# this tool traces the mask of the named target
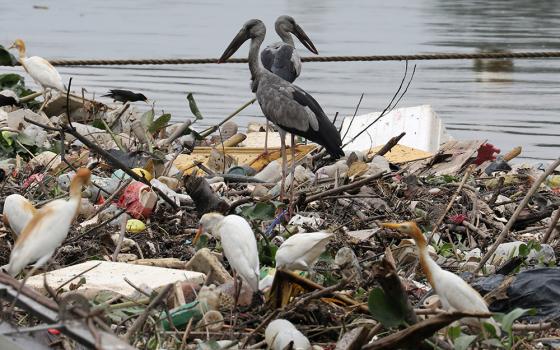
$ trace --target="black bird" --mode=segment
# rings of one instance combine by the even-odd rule
[[[17,106],[21,105],[19,103],[14,97],[10,96],[6,96],[2,94],[0,94],[0,107],[5,106]]]
[[[109,97],[113,99],[113,101],[118,101],[123,103],[130,102],[142,101],[147,102],[147,99],[143,94],[139,93],[135,93],[131,91],[118,89],[111,89],[109,93],[105,95],[102,95],[102,97]]]

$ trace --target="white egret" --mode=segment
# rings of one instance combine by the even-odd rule
[[[246,282],[255,293],[258,289],[259,275],[259,259],[258,255],[257,244],[254,233],[249,224],[244,218],[236,215],[232,215],[224,216],[218,213],[207,213],[202,216],[199,223],[199,229],[193,241],[195,244],[203,232],[207,232],[221,241],[223,252],[235,274],[240,275],[242,279]]]
[[[91,173],[89,169],[85,168],[79,168],[72,180],[70,188],[70,196],[69,200],[60,199],[52,201],[36,211],[29,222],[22,231],[17,240],[11,253],[9,262],[7,268],[9,274],[15,276],[25,268],[29,263],[36,262],[34,268],[28,275],[46,263],[51,257],[56,249],[62,244],[68,233],[71,224],[79,212],[81,201],[82,186],[89,182]]]
[[[383,227],[397,230],[413,238],[417,246],[420,264],[423,269],[428,281],[439,297],[444,309],[450,311],[457,311],[477,313],[490,313],[487,304],[480,294],[461,278],[453,273],[442,269],[430,256],[427,249],[427,241],[422,232],[414,222],[405,222],[403,223],[382,223]],[[497,334],[500,334],[500,327],[492,317],[484,320],[494,325]],[[465,323],[470,323],[477,322],[477,319],[471,319],[467,318]]]
[[[22,39],[16,39],[9,49],[15,48],[18,50],[19,54],[18,60],[27,73],[29,74],[36,83],[42,87],[43,91],[44,102],[47,102],[46,93],[47,89],[54,89],[62,92],[66,92],[66,88],[59,73],[48,61],[43,58],[38,56],[26,57],[26,46]]]

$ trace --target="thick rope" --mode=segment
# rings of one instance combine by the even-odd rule
[[[470,54],[454,53],[423,54],[409,55],[387,55],[365,56],[318,56],[302,57],[302,62],[340,62],[363,61],[403,61],[426,60],[446,60],[469,59],[523,59],[546,58],[556,58],[560,57],[560,52],[521,52],[515,53],[498,52],[494,53],[474,53]],[[204,58],[202,59],[119,59],[109,60],[105,59],[93,60],[64,60],[54,59],[49,61],[52,65],[59,66],[87,66],[110,65],[169,65],[192,64],[216,64],[219,59],[211,58]],[[246,58],[231,58],[224,63],[248,63]]]

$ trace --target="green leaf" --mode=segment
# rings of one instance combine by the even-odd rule
[[[192,93],[189,93],[187,96],[187,101],[188,99],[190,109],[193,114],[194,115],[196,120],[201,120],[204,118],[203,117],[199,110],[195,101]]]
[[[16,134],[12,132],[8,131],[3,131],[2,130],[1,135],[3,139],[7,144],[8,146],[12,146],[14,142],[14,140],[13,139]]]
[[[494,325],[488,322],[483,322],[482,324],[485,331],[492,337],[497,338],[497,330]]]
[[[454,346],[455,350],[467,350],[472,342],[478,337],[475,335],[463,335],[459,337],[454,341]]]
[[[153,124],[154,116],[154,111],[152,110],[147,110],[141,117],[141,122],[144,127],[146,130]]]
[[[90,124],[94,127],[102,130],[106,130],[106,129],[105,125],[101,119],[96,119]]]
[[[276,207],[274,203],[268,202],[258,202],[254,205],[250,204],[242,207],[240,207],[240,214],[247,219],[252,220],[269,220],[274,218],[275,216]]]
[[[159,117],[149,126],[148,131],[151,133],[155,133],[162,129],[167,125],[171,118],[171,114],[167,113],[165,113]]]
[[[23,82],[23,77],[17,74],[11,73],[7,73],[9,74],[1,74],[0,77],[0,88],[4,89],[5,88],[9,88],[13,87],[18,84],[18,83]]]
[[[15,66],[17,62],[16,58],[7,50],[1,45],[0,46],[0,64],[3,65],[11,66]]]
[[[275,266],[275,256],[278,249],[276,245],[269,243],[266,239],[262,239],[257,242],[259,256],[259,260],[261,265],[270,266]],[[267,275],[265,274],[262,278],[263,278]]]
[[[370,292],[368,299],[368,307],[370,312],[374,318],[388,328],[393,328],[405,324],[405,315],[401,307],[397,304],[395,300],[389,296],[387,296],[381,288],[377,287]]]
[[[531,309],[527,309],[517,308],[505,315],[503,317],[501,321],[502,328],[508,333],[511,333],[512,329],[513,322],[518,319],[518,318],[531,311]]]
[[[449,326],[447,331],[449,338],[453,341],[461,336],[461,330],[460,326]]]
[[[523,257],[527,257],[530,251],[529,247],[525,244],[521,244],[519,247],[519,256]]]

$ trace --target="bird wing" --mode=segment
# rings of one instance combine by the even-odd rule
[[[57,70],[46,60],[42,58],[37,56],[33,56],[23,60],[23,64],[25,69],[32,78],[39,84],[45,87],[56,89],[60,91],[64,91],[66,90],[61,77]]]
[[[18,194],[12,194],[7,197],[4,203],[3,214],[3,218],[5,222],[7,222],[14,232],[18,235],[20,234],[36,212],[36,210],[32,204],[24,197]]]
[[[276,52],[281,44],[283,44],[282,42],[279,42],[268,45],[264,50],[261,51],[261,62],[265,68],[269,71],[272,71],[272,66],[274,62],[274,57]]]
[[[284,130],[304,137],[325,147],[329,153],[335,157],[343,156],[344,154],[341,148],[341,140],[340,135],[335,127],[314,98],[302,89],[273,74],[267,72],[262,75],[259,82],[257,92],[257,98],[264,114],[269,120]]]
[[[16,242],[11,254],[8,270],[10,274],[15,275],[21,271],[28,264],[34,262],[43,257],[51,255],[59,245],[63,242],[67,235],[74,213],[68,209],[66,200],[56,200],[46,205],[37,211],[21,233]]]
[[[277,267],[298,268],[306,268],[315,261],[322,252],[328,241],[328,239],[333,233],[316,232],[314,233],[308,233],[296,234],[288,238],[277,250],[275,258]],[[297,262],[305,261],[307,266],[303,266]]]
[[[292,83],[299,75],[301,70],[301,61],[297,52],[294,47],[285,43],[281,42],[270,45],[264,50],[261,53],[261,61],[266,69],[281,77],[283,79]]]
[[[225,255],[232,268],[249,282],[254,290],[258,289],[259,262],[257,245],[254,233],[247,221],[241,217],[236,215],[227,215],[218,228],[220,232],[222,246]]]
[[[486,303],[479,293],[460,277],[449,271],[441,270],[434,276],[435,290],[442,300],[445,299],[450,307],[456,310],[468,312],[489,312],[488,307]]]

